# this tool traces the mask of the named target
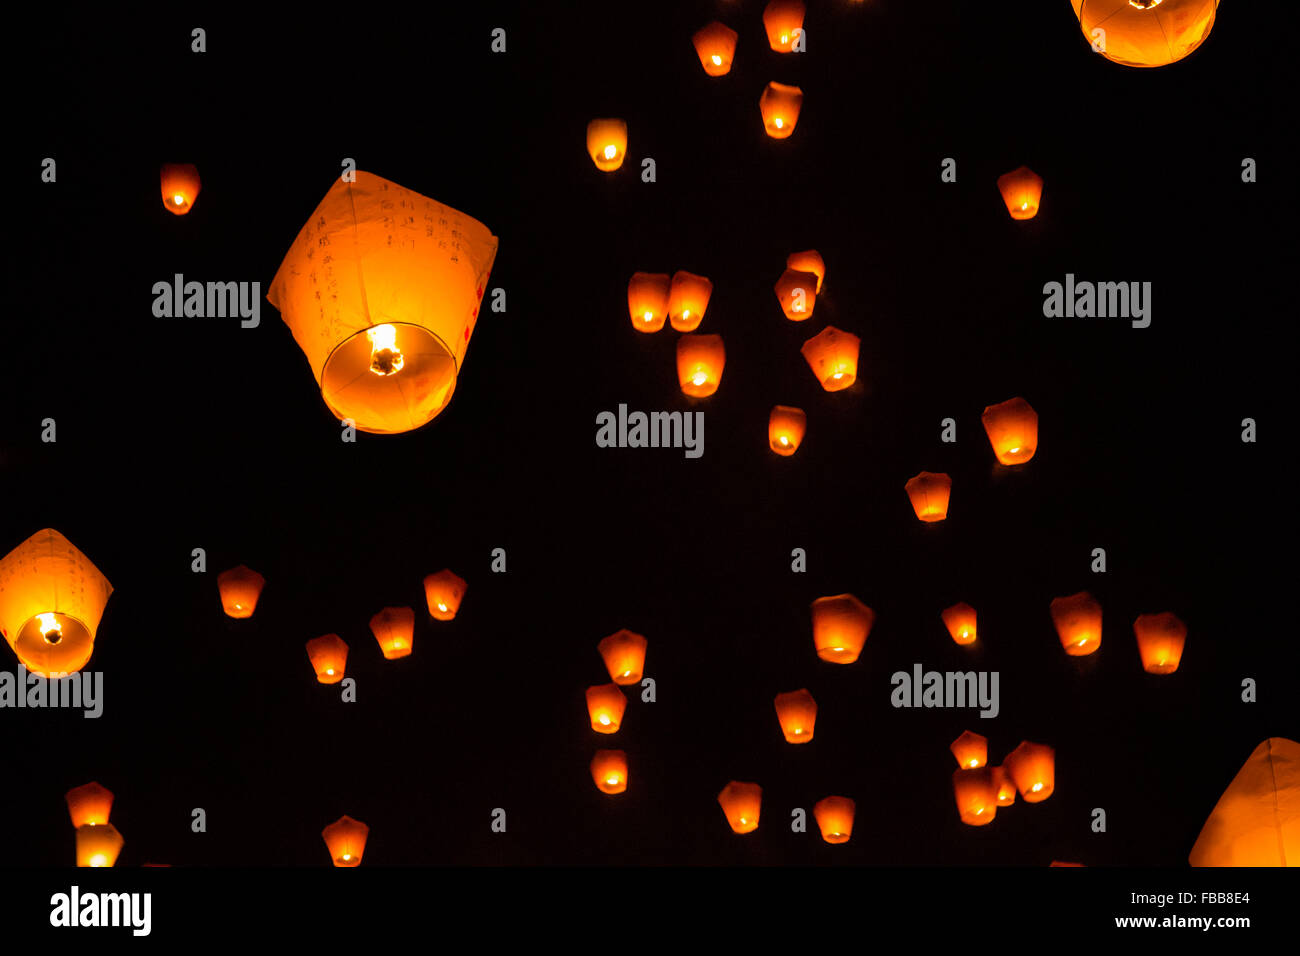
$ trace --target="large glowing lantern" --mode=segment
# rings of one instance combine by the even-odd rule
[[[731,828],[735,833],[742,834],[749,833],[756,829],[759,823],[762,788],[756,783],[730,781],[718,795],[718,801]]]
[[[656,274],[641,272],[635,272],[629,281],[627,293],[629,313],[632,325],[636,330],[648,333],[657,332],[663,328],[669,315],[670,289],[670,277],[666,274]]]
[[[786,741],[793,744],[803,744],[811,741],[814,735],[817,712],[817,704],[808,690],[801,689],[796,691],[780,693],[775,696],[774,703],[779,723]]]
[[[987,739],[983,736],[970,731],[965,731],[949,746],[956,759],[959,767],[966,769],[973,769],[983,767],[987,761]]]
[[[96,782],[93,782],[70,789],[65,796],[72,824],[76,828],[86,825],[103,825],[109,822],[111,809],[114,797],[113,793]]]
[[[1034,456],[1037,444],[1038,416],[1034,409],[1022,398],[1018,397],[984,408],[981,419],[993,450],[999,462],[1004,465],[1016,465],[1025,463]]]
[[[960,602],[942,611],[941,616],[953,640],[960,645],[967,645],[973,643],[977,638],[977,617],[975,609],[964,602]]]
[[[814,805],[814,815],[825,843],[840,844],[848,842],[851,836],[855,813],[855,800],[842,796],[828,796]]]
[[[627,151],[627,126],[625,121],[615,118],[592,119],[587,128],[586,140],[588,153],[598,169],[602,171],[614,171],[621,167]]]
[[[467,588],[466,581],[448,569],[424,577],[424,584],[427,604],[431,616],[440,621],[449,621],[455,618]]]
[[[693,43],[703,68],[708,76],[715,77],[725,75],[730,71],[735,52],[738,34],[720,22],[714,21],[701,28],[693,36]]]
[[[763,20],[765,29],[771,49],[777,52],[791,52],[802,31],[806,5],[800,0],[771,0],[764,9]]]
[[[1081,29],[1092,48],[1114,62],[1133,67],[1159,67],[1178,61],[1194,51],[1208,37],[1214,23],[1219,0],[1071,0]]]
[[[369,827],[364,823],[346,815],[323,829],[322,834],[332,861],[335,867],[355,867],[360,865],[369,833]]]
[[[848,593],[818,598],[811,604],[813,635],[818,656],[823,660],[834,663],[846,664],[854,662],[858,657],[873,625],[875,617],[874,611],[854,596]]]
[[[1043,183],[1043,179],[1027,167],[1023,166],[1000,176],[997,181],[997,185],[1011,218],[1015,220],[1027,220],[1035,217],[1040,206]]]
[[[76,858],[78,867],[113,867],[124,843],[121,835],[112,824],[85,824],[76,828]]]
[[[1004,758],[1002,766],[1024,800],[1030,803],[1040,802],[1048,798],[1054,790],[1054,751],[1052,747],[1023,740],[1020,745]]]
[[[626,791],[628,779],[628,767],[626,753],[620,750],[598,750],[593,758],[590,767],[593,780],[600,791],[607,794],[617,794]]]
[[[924,522],[936,522],[946,519],[951,489],[951,478],[945,473],[931,473],[922,471],[905,483],[905,488],[917,517]]]
[[[278,309],[308,361],[329,411],[363,431],[388,434],[419,428],[440,413],[452,399],[499,242],[481,222],[418,193],[370,173],[357,171],[354,182],[336,180],[290,247],[269,289],[268,300]]]
[[[196,166],[192,164],[163,164],[161,172],[161,194],[164,206],[170,212],[177,215],[185,215],[190,211],[199,194],[201,187],[200,177]]]
[[[386,659],[396,659],[405,657],[411,654],[413,648],[414,610],[409,607],[385,607],[371,618],[370,627]]]
[[[1102,610],[1100,604],[1085,590],[1072,595],[1055,598],[1050,605],[1051,616],[1063,647],[1069,656],[1085,656],[1093,653],[1100,647],[1102,632]]]
[[[725,364],[725,348],[721,335],[683,334],[677,341],[676,355],[679,383],[683,394],[694,397],[706,397],[713,394],[718,388]]]
[[[1272,737],[1259,744],[1225,790],[1204,825],[1189,855],[1189,864],[1196,867],[1265,867],[1300,866],[1300,743],[1286,738]]]
[[[242,564],[218,574],[217,582],[224,612],[231,618],[244,619],[252,616],[265,583],[265,577]]]
[[[682,270],[673,274],[670,286],[668,308],[671,325],[676,330],[682,332],[692,332],[700,325],[711,296],[713,285],[710,279]]]
[[[37,532],[0,560],[0,631],[20,661],[30,672],[46,677],[78,672],[90,659],[98,626],[113,588],[107,579],[83,553],[58,531],[47,528]]]
[[[788,138],[794,131],[801,108],[803,93],[800,87],[771,81],[760,96],[760,110],[767,135],[773,138],[780,139]]]
[[[788,268],[776,282],[774,289],[784,315],[792,321],[802,321],[811,317],[815,307],[816,293],[818,282],[817,277],[814,273],[794,270]]]
[[[828,325],[823,331],[803,344],[801,351],[818,381],[826,391],[834,392],[850,387],[856,379],[860,340],[857,336]]]
[[[1144,670],[1154,674],[1169,674],[1177,670],[1181,659],[1187,632],[1186,626],[1177,616],[1170,612],[1155,614],[1144,614],[1137,617],[1133,625]]]
[[[991,767],[993,780],[997,795],[997,802],[999,806],[1009,806],[1014,804],[1016,797],[1016,786],[1003,766]]]
[[[317,679],[321,684],[332,684],[340,682],[344,677],[349,646],[336,634],[330,633],[306,642],[306,649]]]
[[[781,456],[791,456],[798,448],[804,436],[806,427],[806,414],[801,408],[777,405],[771,410],[768,429],[769,445],[772,451]]]
[[[816,250],[805,250],[807,251],[792,253],[787,258],[786,269],[807,273],[812,273],[817,277],[816,288],[817,293],[821,292],[826,270],[823,258]]]
[[[960,818],[963,823],[974,826],[981,826],[993,822],[998,805],[997,789],[990,768],[984,767],[976,769],[959,769],[954,771],[952,779],[955,798]]]
[[[598,733],[611,734],[619,730],[626,706],[626,697],[616,683],[588,687],[585,693],[591,728]]]
[[[601,640],[597,646],[612,680],[615,684],[622,685],[636,684],[642,679],[647,643],[643,636],[624,629]]]

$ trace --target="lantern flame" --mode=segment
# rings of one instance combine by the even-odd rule
[[[616,145],[611,144],[604,147],[604,158],[611,161],[616,156],[618,151]]]
[[[36,615],[42,636],[48,644],[58,644],[62,637],[62,625],[57,620],[53,612],[46,612]]]
[[[396,327],[390,324],[386,324],[368,328],[366,334],[372,345],[370,372],[380,376],[385,376],[397,373],[403,368],[404,358],[400,350],[396,348]]]

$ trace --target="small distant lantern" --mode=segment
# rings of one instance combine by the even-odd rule
[[[965,731],[951,744],[950,748],[956,759],[959,766],[964,769],[975,769],[983,767],[987,761],[987,739],[983,736],[970,731]]]
[[[330,633],[306,642],[306,649],[317,679],[321,684],[332,684],[340,682],[344,677],[349,646],[336,634]]]
[[[960,602],[944,610],[941,614],[943,621],[954,641],[960,645],[968,645],[975,642],[977,638],[977,617],[975,609],[964,602]]]
[[[618,794],[626,791],[628,779],[628,767],[626,753],[621,750],[597,750],[590,766],[593,780],[600,791],[607,794]]]
[[[826,391],[833,392],[850,387],[856,380],[860,340],[857,336],[828,325],[821,333],[805,342],[801,351],[817,379]]]
[[[793,744],[801,744],[809,742],[813,739],[817,712],[817,704],[808,690],[802,689],[796,691],[776,694],[774,701],[779,723],[786,741]]]
[[[241,565],[218,574],[217,581],[224,611],[230,618],[245,619],[252,616],[265,583],[265,578],[257,572]]]
[[[199,173],[196,166],[192,164],[163,164],[161,172],[161,193],[164,206],[170,212],[176,215],[185,215],[190,211],[200,192],[201,184]]]
[[[111,809],[114,797],[113,793],[96,782],[93,782],[71,789],[66,793],[65,797],[73,827],[105,825],[109,822]]]
[[[370,627],[386,659],[398,659],[410,655],[413,649],[414,611],[409,607],[386,607],[371,618]]]
[[[624,120],[612,118],[593,119],[587,126],[587,150],[597,168],[607,172],[617,170],[623,163],[627,148],[627,126]]]
[[[768,432],[770,449],[777,454],[786,457],[793,455],[799,446],[804,436],[806,427],[806,414],[801,408],[777,405],[770,412]]]
[[[1076,862],[1057,861],[1053,860],[1049,865],[1049,867],[1085,867],[1084,864]]]
[[[1086,590],[1069,596],[1055,598],[1050,605],[1051,616],[1063,647],[1069,656],[1084,656],[1094,653],[1100,646],[1102,634],[1102,607]]]
[[[692,332],[700,325],[711,296],[713,285],[710,279],[682,270],[673,274],[669,291],[668,312],[672,327],[679,332]]]
[[[816,292],[820,295],[825,276],[825,265],[822,256],[815,250],[805,250],[807,251],[793,253],[788,256],[786,265],[787,269],[805,273],[812,273],[817,277]]]
[[[814,815],[825,843],[840,844],[848,842],[851,836],[856,808],[855,803],[851,798],[840,796],[828,796],[814,805]]]
[[[1095,50],[1111,61],[1127,66],[1149,68],[1167,65],[1183,58],[1195,50],[1209,35],[1214,24],[1219,0],[1072,0],[1081,30]]]
[[[931,473],[923,471],[905,483],[905,488],[917,517],[924,522],[936,522],[946,519],[951,488],[951,478],[945,473]]]
[[[856,661],[869,634],[875,618],[874,611],[854,596],[847,594],[817,598],[811,605],[813,633],[818,656],[823,660],[834,663],[847,664]]]
[[[429,611],[432,617],[440,621],[454,620],[467,589],[467,582],[447,568],[439,572],[426,576],[424,580],[425,593]]]
[[[771,49],[777,52],[787,53],[791,52],[802,30],[805,11],[805,4],[799,0],[771,0],[764,9],[763,20],[765,29]]]
[[[727,74],[730,70],[734,57],[738,34],[720,22],[714,21],[697,31],[693,36],[693,43],[703,68],[708,76],[715,77]]]
[[[76,828],[76,855],[78,867],[113,867],[124,843],[123,837],[112,824],[84,824]]]
[[[993,775],[988,767],[974,769],[959,769],[953,772],[953,782],[954,794],[960,818],[963,823],[974,826],[987,825],[993,821],[998,805],[997,789],[994,783]]]
[[[764,90],[760,98],[760,111],[763,119],[765,130],[770,138],[781,139],[788,138],[794,131],[801,108],[803,93],[800,87],[771,81]]]
[[[683,394],[695,397],[706,397],[712,395],[718,388],[725,364],[725,348],[721,335],[685,334],[678,339],[676,352],[679,383]]]
[[[1016,798],[1016,786],[1003,766],[998,766],[991,769],[996,790],[998,806],[1003,807],[1013,805]]]
[[[735,833],[742,834],[749,833],[755,830],[759,823],[762,788],[757,783],[730,781],[718,795],[718,801],[731,828]]]
[[[642,679],[647,643],[646,638],[629,630],[623,629],[601,640],[597,646],[612,680],[616,684],[625,686],[639,683]]]
[[[369,833],[369,826],[344,814],[338,821],[324,828],[322,835],[335,867],[355,867],[360,865]]]
[[[1022,464],[1032,459],[1036,451],[1038,430],[1038,416],[1034,409],[1022,398],[1016,397],[1004,402],[986,407],[982,414],[981,419],[995,455],[1000,463],[1006,465]]]
[[[627,294],[629,313],[632,325],[638,331],[649,333],[660,331],[664,326],[669,315],[670,291],[670,277],[666,274],[656,274],[641,272],[635,272],[629,281]]]
[[[776,283],[774,289],[785,317],[793,321],[802,321],[810,318],[814,310],[818,280],[816,274],[787,268]]]
[[[1018,747],[1005,757],[1002,765],[1022,797],[1028,803],[1040,802],[1050,797],[1054,789],[1054,751],[1051,747],[1023,740]]]
[[[1043,179],[1027,167],[1023,166],[1015,170],[998,177],[997,184],[1010,215],[1015,220],[1025,220],[1034,218],[1038,211],[1041,198],[1043,183]]]
[[[1133,625],[1144,670],[1154,674],[1169,674],[1177,670],[1181,659],[1187,631],[1186,625],[1172,612],[1138,615]]]
[[[587,688],[585,696],[592,729],[598,733],[611,734],[619,730],[626,706],[626,697],[617,684],[611,683],[603,685],[591,686]]]

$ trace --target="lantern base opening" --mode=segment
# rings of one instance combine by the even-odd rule
[[[438,415],[449,402],[454,391],[458,369],[453,352],[437,335],[422,326],[391,321],[385,325],[395,331],[392,346],[377,350],[369,329],[359,330],[336,347],[326,360],[320,378],[322,395],[332,413],[341,420],[350,419],[358,430],[382,434],[400,433],[420,427]]]
[[[70,674],[79,671],[89,660],[93,651],[93,637],[80,621],[59,612],[48,612],[31,617],[17,632],[11,644],[19,660],[29,672],[48,678],[53,674]]]

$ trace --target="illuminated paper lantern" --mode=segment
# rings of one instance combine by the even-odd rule
[[[161,171],[161,194],[164,206],[170,212],[176,215],[185,215],[190,211],[199,194],[201,187],[200,177],[196,166],[192,164],[163,164]]]
[[[231,618],[244,619],[252,617],[266,580],[261,574],[242,565],[218,574],[217,582],[224,612]]]
[[[1169,674],[1177,670],[1184,647],[1187,630],[1186,625],[1170,611],[1158,614],[1146,614],[1138,616],[1133,625],[1144,670],[1154,674]]]
[[[1060,861],[1052,861],[1049,865],[1049,867],[1084,867],[1085,865],[1081,863]]]
[[[790,254],[787,259],[787,269],[805,273],[812,273],[817,277],[816,292],[820,295],[825,276],[825,264],[821,255],[815,250],[808,250]]]
[[[826,391],[833,392],[850,387],[856,380],[860,340],[857,336],[828,325],[823,331],[803,344],[801,351],[818,381]]]
[[[635,272],[629,281],[627,294],[629,313],[632,325],[636,330],[647,333],[659,332],[664,326],[669,314],[670,290],[670,277],[666,274],[656,274],[641,272]]]
[[[771,81],[760,96],[760,111],[766,132],[771,138],[780,139],[788,138],[794,131],[801,108],[803,93],[800,87]]]
[[[76,828],[76,858],[78,867],[110,867],[114,866],[124,842],[123,838],[112,824],[85,824]]]
[[[709,302],[713,286],[709,279],[680,269],[672,277],[669,294],[668,309],[671,324],[674,329],[681,332],[692,332],[700,325]]]
[[[424,577],[424,584],[428,608],[432,617],[440,621],[449,621],[455,618],[467,588],[467,582],[448,569]]]
[[[815,273],[787,269],[777,281],[774,289],[784,315],[792,321],[802,321],[810,318],[815,308],[816,292],[818,281]]]
[[[953,788],[960,819],[966,825],[979,826],[990,824],[995,817],[998,805],[997,790],[990,769],[986,767],[975,769],[959,769],[953,772]]]
[[[1054,750],[1049,746],[1023,741],[1018,747],[1004,758],[1002,766],[1024,800],[1029,803],[1041,802],[1051,796],[1054,789]]]
[[[1100,604],[1085,590],[1069,596],[1054,598],[1050,607],[1052,619],[1063,647],[1069,656],[1085,656],[1093,653],[1100,647],[1102,632],[1102,610]]]
[[[1033,458],[1037,447],[1038,416],[1034,409],[1022,398],[1016,397],[1001,403],[985,407],[981,419],[995,455],[1000,463],[1006,465],[1020,465]]]
[[[642,635],[623,629],[601,640],[597,646],[612,680],[616,684],[624,686],[639,683],[642,679],[647,643]]]
[[[0,631],[26,670],[44,677],[78,672],[90,659],[98,626],[113,589],[108,580],[82,552],[57,530],[46,528],[27,538],[0,561]]]
[[[814,815],[825,843],[840,844],[848,842],[851,836],[855,812],[855,800],[842,796],[828,796],[814,805]]]
[[[770,47],[773,51],[786,53],[791,52],[802,30],[805,11],[805,4],[800,0],[771,0],[764,9],[763,20]]]
[[[611,734],[619,730],[626,706],[626,697],[616,683],[588,687],[585,693],[587,706],[592,729],[598,733]]]
[[[678,339],[676,352],[679,383],[683,394],[694,397],[706,397],[713,394],[718,388],[725,364],[725,348],[721,335],[685,334]]]
[[[624,120],[613,118],[605,118],[591,120],[587,128],[587,151],[598,170],[607,172],[616,170],[621,167],[627,152],[627,126]]]
[[[465,357],[499,241],[481,222],[418,193],[370,173],[357,171],[353,183],[337,178],[289,248],[266,297],[277,308],[306,357],[330,412],[362,431],[383,434],[401,433],[420,427],[438,415],[451,400]]]
[[[977,618],[975,609],[962,601],[942,611],[941,616],[953,640],[960,645],[968,645],[975,642],[977,638]]]
[[[1027,220],[1035,217],[1040,206],[1043,183],[1043,179],[1027,167],[1023,166],[1000,176],[997,181],[997,185],[1011,218],[1015,220]]]
[[[385,607],[371,618],[370,627],[386,659],[396,659],[405,657],[412,653],[413,645],[414,613],[411,607]]]
[[[987,738],[970,731],[964,731],[949,747],[956,758],[959,767],[966,769],[982,768],[987,762]]]
[[[756,829],[759,823],[762,789],[757,783],[730,781],[718,795],[718,801],[731,828],[735,833],[742,834],[749,833]]]
[[[823,660],[834,663],[847,664],[856,661],[868,636],[875,619],[874,611],[854,596],[846,594],[817,598],[811,605],[813,633],[818,656]]]
[[[336,634],[330,633],[306,642],[306,649],[318,681],[324,684],[332,684],[340,682],[344,677],[349,646]]]
[[[776,694],[774,701],[779,723],[786,741],[793,744],[801,744],[809,742],[813,739],[817,712],[817,705],[810,692],[804,688],[796,691]]]
[[[771,410],[768,429],[769,445],[772,451],[782,456],[791,456],[798,448],[804,436],[806,427],[806,414],[801,408],[777,405]]]
[[[335,867],[355,867],[360,865],[369,833],[369,827],[362,822],[345,815],[338,820],[323,829],[322,834],[332,861]]]
[[[1114,62],[1131,67],[1159,67],[1178,61],[1194,51],[1209,35],[1215,22],[1218,0],[1071,0],[1081,29],[1092,48]]]
[[[951,489],[951,478],[945,473],[931,473],[923,471],[905,483],[905,488],[917,517],[924,522],[936,522],[946,519]]]
[[[712,78],[727,74],[730,70],[734,57],[738,34],[720,22],[714,21],[701,28],[693,36],[693,43],[704,71]]]
[[[1002,765],[991,768],[994,785],[996,789],[997,800],[998,806],[1009,806],[1014,804],[1016,797],[1016,786]]]
[[[623,750],[597,750],[590,766],[593,779],[599,791],[608,794],[618,794],[626,791],[628,779],[628,768],[626,754]]]
[[[111,808],[114,797],[113,793],[96,782],[92,782],[69,790],[65,797],[73,827],[102,825],[109,823]]]
[[[1190,865],[1196,867],[1300,867],[1300,742],[1273,736],[1256,747],[1217,802],[1201,830],[1188,858]]]

